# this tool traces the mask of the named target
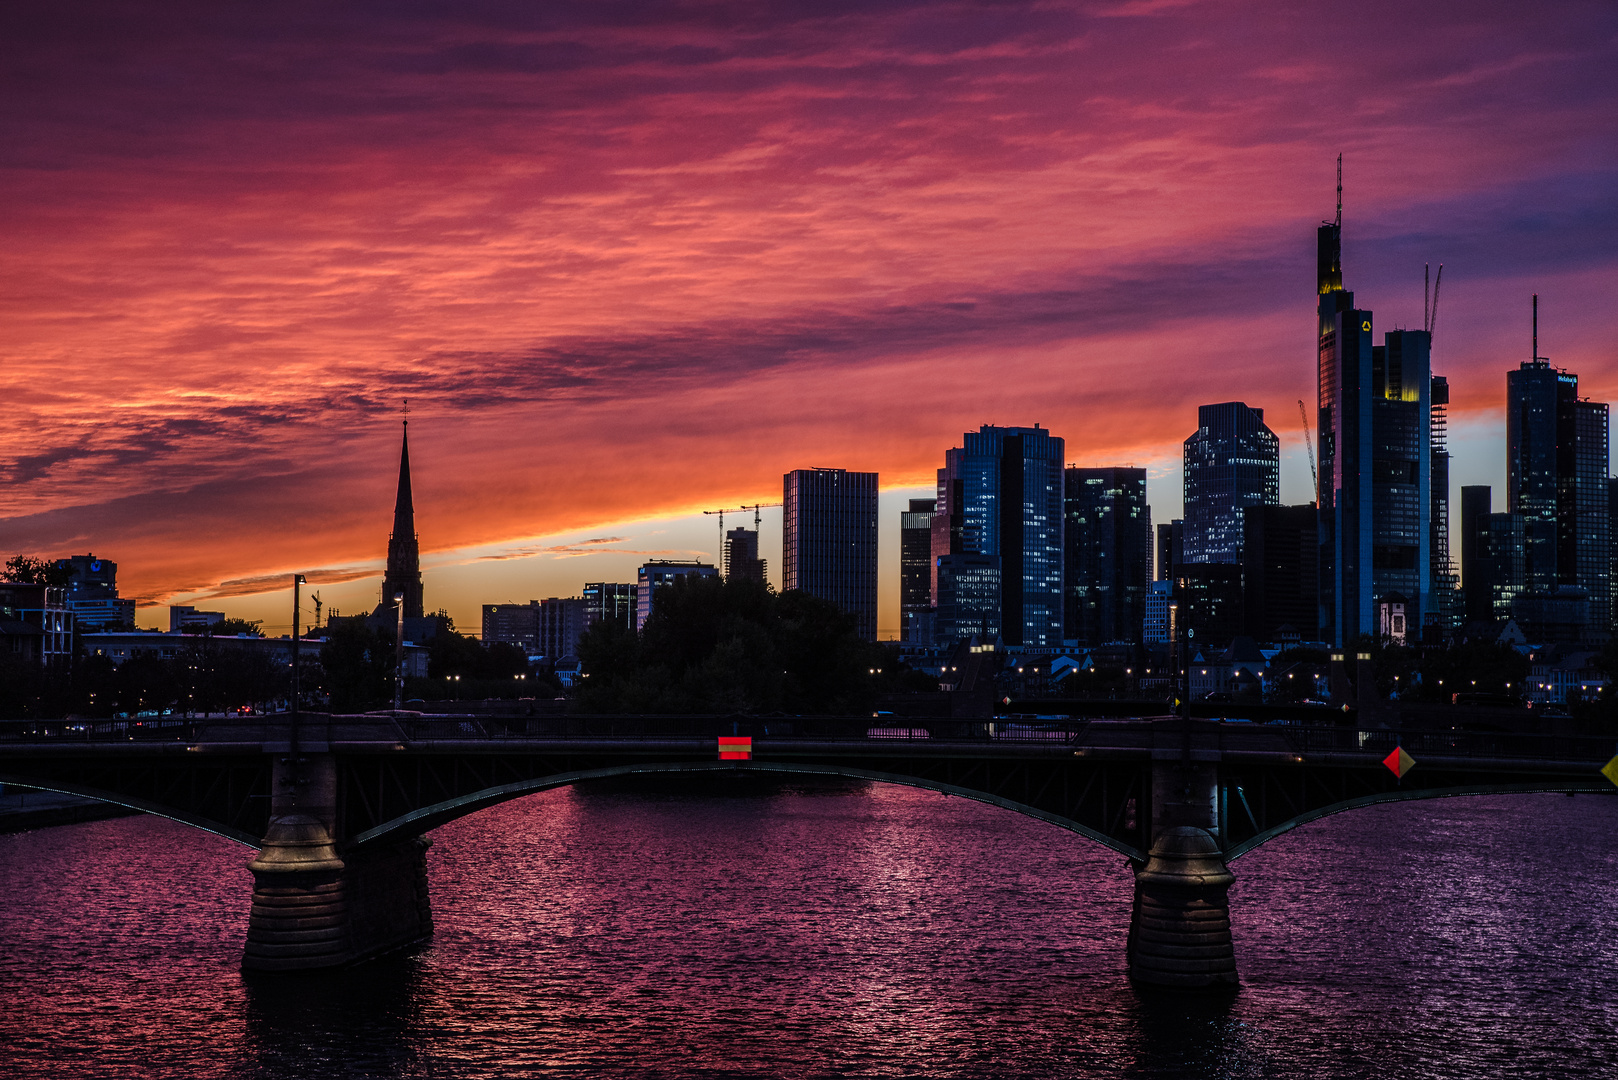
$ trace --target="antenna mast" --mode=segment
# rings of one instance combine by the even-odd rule
[[[1541,359],[1539,355],[1537,343],[1537,318],[1538,298],[1537,293],[1532,295],[1532,359],[1536,362]]]
[[[1340,228],[1342,224],[1342,194],[1343,190],[1342,181],[1342,164],[1343,156],[1340,152],[1337,159],[1337,211],[1335,224]]]

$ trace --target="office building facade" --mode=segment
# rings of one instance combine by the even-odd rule
[[[1199,407],[1198,428],[1183,444],[1184,481],[1183,560],[1189,563],[1241,563],[1244,532],[1243,512],[1247,506],[1279,505],[1279,440],[1263,421],[1263,411],[1237,401]]]
[[[931,530],[936,508],[936,499],[911,499],[907,510],[901,513],[900,544],[900,600],[901,640],[916,640],[915,618],[932,607],[932,583]]]
[[[837,469],[804,469],[788,472],[783,479],[783,589],[800,590],[829,601],[854,616],[859,636],[871,642],[877,638],[878,524],[878,474]]]
[[[635,590],[636,615],[634,624],[637,632],[641,631],[652,614],[658,589],[671,584],[679,578],[688,576],[703,577],[718,577],[717,566],[696,561],[654,560],[638,568]]]
[[[135,599],[119,597],[117,585],[117,563],[87,553],[56,560],[56,568],[67,571],[68,579],[65,588],[65,603],[79,632],[93,632],[135,626]]]
[[[1492,512],[1492,491],[1488,485],[1465,486],[1461,490],[1460,546],[1465,622],[1489,621],[1495,616],[1489,556],[1489,519]]]
[[[1139,641],[1144,617],[1144,603],[1151,580],[1150,561],[1153,536],[1146,496],[1146,470],[1137,467],[1068,468],[1064,472],[1064,622],[1066,638],[1087,645]]]
[[[1156,525],[1156,547],[1154,563],[1154,580],[1173,580],[1175,567],[1184,561],[1183,550],[1183,519],[1174,519],[1170,522]]]
[[[1318,513],[1314,503],[1294,506],[1254,506],[1244,511],[1243,612],[1244,633],[1259,642],[1277,642],[1283,627],[1291,626],[1303,640],[1318,640],[1319,604],[1318,557]]]
[[[1607,404],[1578,398],[1578,375],[1551,367],[1548,359],[1537,356],[1537,324],[1535,357],[1507,374],[1507,511],[1522,517],[1524,589],[1547,594],[1562,586],[1586,590],[1591,628],[1606,630],[1611,624],[1610,514],[1608,504],[1609,458],[1609,417]]]
[[[587,626],[600,621],[610,621],[617,625],[632,629],[636,626],[636,585],[629,583],[596,582],[584,584],[581,594],[584,601]]]
[[[985,425],[977,432],[965,433],[962,446],[947,451],[944,469],[939,470],[937,512],[933,522],[933,556],[935,567],[943,556],[966,554],[985,556],[997,561],[999,580],[999,633],[1006,645],[1036,650],[1061,648],[1063,637],[1064,441],[1039,426],[1005,428]],[[935,583],[941,633],[946,625],[939,588]]]
[[[1341,265],[1341,218],[1321,225],[1318,234],[1317,418],[1320,496],[1320,594],[1324,636],[1339,648],[1363,635],[1381,635],[1386,612],[1397,606],[1402,626],[1420,628],[1431,600],[1430,336],[1427,331],[1397,330],[1386,333],[1383,345],[1372,345],[1373,312],[1355,307],[1353,293],[1343,288]]]
[[[1449,389],[1446,377],[1431,376],[1429,437],[1430,455],[1430,487],[1429,542],[1431,602],[1425,615],[1426,625],[1441,633],[1447,633],[1459,628],[1464,614],[1464,600],[1459,587],[1459,576],[1451,554],[1450,535],[1450,455],[1447,448],[1447,408],[1449,401]]]
[[[726,532],[723,555],[726,580],[748,579],[763,582],[767,580],[766,560],[759,557],[759,535],[757,531],[744,528],[736,528]]]

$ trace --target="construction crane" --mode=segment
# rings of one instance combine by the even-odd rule
[[[1310,467],[1316,498],[1316,507],[1320,506],[1320,492],[1318,472],[1314,449],[1305,404],[1300,398],[1297,402],[1303,424]]]
[[[754,504],[744,507],[702,511],[704,515],[717,515],[719,519],[720,545],[718,557],[722,560],[724,556],[724,540],[725,536],[724,519],[724,514],[733,514],[746,513],[749,509],[753,512],[755,523],[755,531],[759,529],[761,522],[760,509],[765,508],[781,507],[782,503]]]
[[[314,627],[317,631],[321,625],[321,613],[322,601],[318,591],[311,592],[311,597],[315,610],[315,616]]]
[[[1430,269],[1430,264],[1424,264],[1424,329],[1429,333],[1429,351],[1431,347],[1431,338],[1435,329],[1438,306],[1439,291],[1441,283],[1443,264],[1440,264],[1436,278],[1432,284],[1429,303],[1426,282],[1427,273]]]

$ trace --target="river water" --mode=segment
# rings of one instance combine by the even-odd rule
[[[1132,879],[1120,856],[1045,823],[938,793],[859,783],[790,784],[740,777],[733,783],[603,783],[531,795],[437,829],[428,859],[438,933],[426,949],[323,978],[244,978],[237,968],[250,897],[247,848],[164,820],[133,817],[0,837],[0,1077],[228,1077],[233,1078],[599,1076],[720,1077],[1247,1077],[1370,1078],[1614,1077],[1618,1065],[1618,797],[1519,796],[1457,799],[1369,808],[1302,827],[1235,862],[1232,912],[1243,987],[1225,1002],[1137,995],[1122,968]]]

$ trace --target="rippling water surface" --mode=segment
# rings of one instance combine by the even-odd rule
[[[1123,1077],[1610,1077],[1618,1073],[1618,797],[1525,796],[1444,800],[1355,811],[1302,828],[1237,861],[1232,905],[1243,988],[1227,1003],[1138,996],[1123,975],[1131,876],[1121,858],[1074,835],[1003,810],[913,789],[863,785],[789,786],[741,777],[726,786],[604,784],[544,792],[442,827],[428,856],[438,934],[427,949],[325,978],[244,979],[237,967],[250,896],[247,849],[167,821],[136,817],[0,837],[0,1075],[15,1077],[501,1077],[513,1075]]]

